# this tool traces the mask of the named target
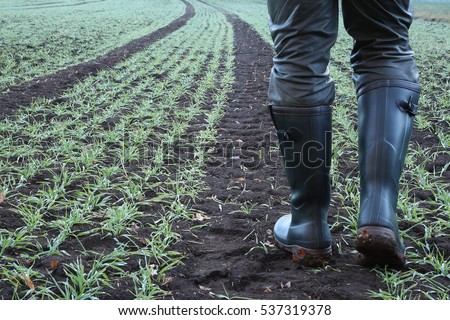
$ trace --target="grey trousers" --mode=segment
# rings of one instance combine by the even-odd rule
[[[332,104],[335,95],[334,84],[329,72],[330,51],[335,43],[337,37],[339,5],[337,0],[268,0],[269,25],[274,45],[275,53],[269,86],[269,103],[273,105],[301,107],[307,107]],[[412,22],[412,0],[342,0],[342,12],[346,31],[354,40],[354,46],[350,56],[350,62],[353,69],[353,80],[357,90],[365,84],[376,80],[395,79],[418,83],[418,72],[413,56],[414,54],[409,44],[409,28]]]

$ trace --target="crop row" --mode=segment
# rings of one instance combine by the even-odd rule
[[[0,22],[2,26],[0,41],[0,92],[12,84],[18,84],[32,79],[38,76],[44,76],[71,65],[77,64],[104,54],[113,49],[152,32],[166,25],[183,14],[185,7],[181,1],[173,0],[161,0],[153,1],[152,6],[148,6],[148,1],[138,0],[131,3],[116,0],[108,1],[86,1],[81,3],[74,0],[52,3],[43,1],[32,3],[28,1],[2,1],[0,8],[1,13]]]
[[[22,227],[0,231],[1,262],[0,271],[4,283],[14,290],[3,293],[16,298],[42,298],[89,299],[103,297],[122,283],[132,283],[134,290],[131,295],[136,298],[152,298],[164,293],[161,286],[169,282],[164,273],[181,263],[182,254],[168,249],[180,237],[172,229],[172,224],[181,219],[202,219],[201,214],[190,209],[204,187],[201,182],[203,163],[215,138],[215,125],[220,118],[233,82],[233,37],[231,27],[223,15],[195,1],[196,15],[187,25],[115,67],[88,78],[54,101],[37,101],[14,117],[0,122],[0,134],[4,139],[0,157],[0,184],[3,191],[4,203],[10,214],[21,220]],[[186,149],[192,151],[188,157],[178,151]]]

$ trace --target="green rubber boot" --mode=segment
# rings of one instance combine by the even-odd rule
[[[358,123],[360,178],[361,185],[360,208],[356,249],[360,252],[359,262],[364,265],[378,265],[401,266],[405,263],[405,248],[399,236],[396,212],[399,188],[399,181],[403,168],[406,153],[412,130],[414,117],[418,104],[420,89],[419,84],[398,80],[383,80],[367,83],[358,92]]]
[[[284,163],[285,170],[291,190],[291,214],[281,217],[276,223],[274,229],[274,238],[278,247],[291,253],[294,261],[302,265],[311,266],[322,266],[328,264],[332,258],[331,241],[331,235],[327,221],[328,211],[331,195],[329,174],[331,159],[331,106],[323,106],[303,108],[271,106],[270,111],[276,128]]]

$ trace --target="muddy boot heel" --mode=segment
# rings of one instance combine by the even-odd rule
[[[356,240],[356,248],[360,254],[358,256],[358,262],[362,265],[366,266],[383,265],[387,265],[395,267],[401,266],[405,264],[405,253],[398,244],[395,233],[391,230],[389,228],[376,226],[366,226],[358,229],[358,234]]]

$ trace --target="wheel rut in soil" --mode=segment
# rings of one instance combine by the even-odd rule
[[[335,253],[336,261],[332,266],[324,270],[300,269],[292,262],[290,256],[273,247],[272,227],[279,216],[289,210],[287,182],[282,165],[278,158],[276,138],[267,107],[267,87],[273,53],[271,47],[245,22],[233,15],[225,13],[234,30],[235,62],[235,84],[233,92],[229,97],[229,105],[219,125],[218,138],[214,154],[207,164],[205,181],[210,188],[193,208],[203,211],[210,219],[207,227],[191,229],[197,223],[203,225],[206,221],[190,223],[180,221],[175,227],[184,239],[173,248],[186,255],[185,265],[170,272],[173,279],[167,288],[175,299],[209,299],[223,296],[259,299],[369,299],[368,290],[377,291],[382,286],[376,275],[357,265],[352,245],[342,248],[341,254]],[[333,234],[335,241],[340,238],[338,234]],[[331,209],[330,216],[337,212]]]
[[[188,1],[180,0],[185,4],[186,8],[185,12],[182,16],[163,27],[145,36],[132,41],[125,45],[115,49],[104,55],[90,61],[79,64],[59,71],[50,75],[36,78],[29,82],[19,85],[11,86],[6,89],[6,93],[0,94],[0,119],[5,117],[14,113],[17,108],[28,106],[35,100],[39,98],[50,99],[58,96],[75,85],[78,82],[89,76],[96,75],[99,71],[111,68],[120,62],[127,59],[134,54],[145,49],[149,45],[167,36],[185,25],[195,14],[195,9]]]

